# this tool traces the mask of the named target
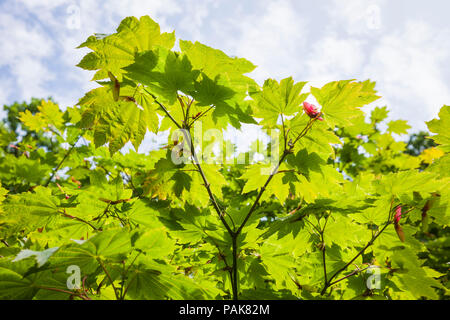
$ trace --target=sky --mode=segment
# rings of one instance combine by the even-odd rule
[[[424,122],[435,118],[443,104],[450,104],[450,0],[316,0],[238,0],[111,0],[107,1],[73,0],[0,0],[0,106],[17,101],[29,101],[31,97],[46,98],[52,96],[63,109],[76,103],[85,92],[99,85],[90,81],[93,74],[75,66],[89,50],[75,48],[93,33],[113,33],[123,17],[148,15],[160,24],[162,31],[174,31],[178,39],[197,41],[222,50],[229,55],[243,57],[258,66],[251,76],[261,84],[266,78],[282,79],[291,75],[297,81],[308,81],[309,85],[319,87],[330,81],[348,79],[377,81],[376,88],[382,97],[366,109],[386,105],[391,110],[389,120],[406,119],[412,127],[410,133],[426,129]],[[146,137],[146,148],[154,141],[154,137]],[[249,128],[254,135],[256,128]]]

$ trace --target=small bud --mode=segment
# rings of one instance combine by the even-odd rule
[[[319,112],[316,106],[305,101],[304,103],[303,101],[303,108],[306,114],[311,118],[316,118],[321,121],[323,121],[323,119],[321,116],[320,118],[321,112]]]

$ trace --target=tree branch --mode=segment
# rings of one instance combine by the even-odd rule
[[[358,269],[358,268],[349,274],[341,278],[330,283],[329,286],[331,286],[348,278],[359,273],[360,272],[367,270],[370,267],[367,267],[363,269]]]
[[[328,287],[330,287],[333,283],[331,281],[338,275],[345,270],[361,255],[367,250],[381,234],[391,223],[389,220],[385,225],[378,233],[374,235],[370,241],[358,252],[356,256],[352,259],[344,266],[334,273],[330,278],[327,283],[324,287],[321,292],[321,295],[323,295]]]
[[[224,218],[224,214],[222,212],[220,208],[210,187],[210,185],[196,155],[193,141],[192,136],[190,132],[190,128],[185,128],[187,129],[182,130],[186,140],[190,141],[190,146],[191,152],[193,159],[194,164],[197,168],[201,176],[210,199],[212,203],[215,210],[219,216],[220,219],[230,235],[233,236],[234,233]]]
[[[160,103],[157,99],[155,95],[154,95],[145,88],[144,87],[144,91],[146,91],[154,100],[160,107],[165,113],[179,129],[182,129],[182,127],[170,114],[163,104]]]
[[[93,225],[87,221],[82,219],[75,216],[70,215],[66,213],[65,209],[64,207],[64,212],[60,212],[63,216],[68,218],[76,220],[86,224],[90,226],[93,230],[98,231],[101,229],[97,228]]]
[[[100,258],[97,258],[97,260],[104,271],[110,282],[114,291],[115,295],[117,300],[120,300],[120,298],[118,294],[117,289],[115,286],[111,277],[105,266]]]
[[[48,180],[44,185],[46,187],[48,187],[49,184],[56,174],[58,170],[59,170],[63,163],[67,158],[73,150],[75,146],[78,142],[82,135],[80,135],[74,143],[73,143],[64,156],[57,166],[53,171],[52,174]]]
[[[314,122],[318,118],[310,119],[310,120],[305,128],[301,132],[295,140],[290,146],[289,150],[285,149],[282,156],[277,165],[270,175],[258,194],[253,204],[244,220],[241,225],[236,232],[236,235],[240,233],[248,221],[256,208],[261,197],[266,189],[266,188],[276,173],[277,173],[280,166],[285,159],[287,155],[291,153],[296,142],[308,132]]]

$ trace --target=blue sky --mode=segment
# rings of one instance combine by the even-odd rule
[[[377,82],[377,89],[383,98],[368,108],[387,105],[391,111],[390,119],[407,119],[413,127],[411,132],[426,128],[423,121],[435,118],[442,104],[450,104],[450,18],[450,2],[446,0],[417,1],[413,0],[321,0],[317,1],[213,0],[161,0],[143,1],[121,0],[99,1],[77,0],[0,0],[0,79],[2,86],[0,93],[0,105],[32,98],[52,96],[64,108],[74,104],[88,90],[96,86],[90,79],[93,74],[75,67],[87,50],[74,49],[92,33],[112,33],[123,17],[149,15],[160,24],[164,31],[175,30],[178,38],[199,41],[222,50],[228,54],[244,57],[258,66],[252,75],[260,84],[268,77],[279,79],[292,75],[296,81],[310,81],[310,85],[320,86],[329,81],[344,79],[373,80]]]

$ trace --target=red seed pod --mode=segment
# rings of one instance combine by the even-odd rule
[[[394,227],[397,234],[400,240],[400,241],[404,242],[405,240],[405,236],[402,228],[399,223],[400,220],[402,216],[402,207],[400,206],[399,205],[396,209],[396,213],[394,217]]]
[[[399,224],[398,223],[394,223],[394,227],[399,238],[401,242],[404,242],[405,240],[405,236],[403,230]]]

